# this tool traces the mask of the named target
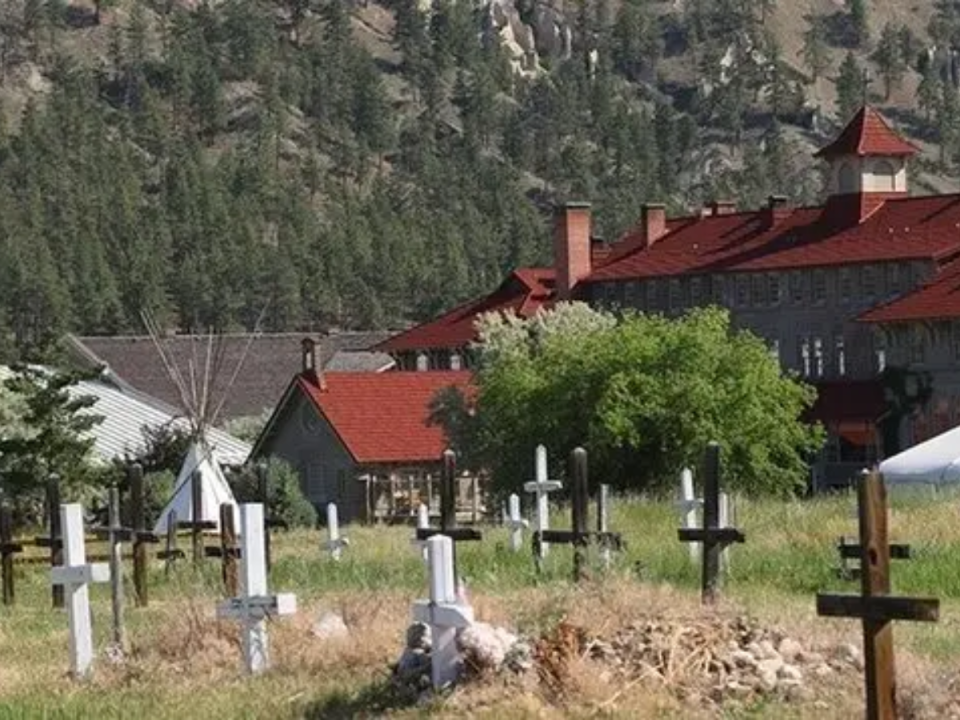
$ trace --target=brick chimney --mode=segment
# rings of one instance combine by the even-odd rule
[[[766,227],[774,227],[788,217],[791,213],[787,197],[783,195],[771,195],[768,199],[768,204],[766,210]]]
[[[558,300],[569,300],[572,296],[572,291],[578,282],[591,272],[591,209],[589,203],[577,202],[569,202],[555,209],[553,241],[557,296]]]
[[[661,203],[648,203],[643,206],[641,218],[642,245],[646,248],[651,246],[666,234],[666,218],[665,205]]]
[[[302,366],[301,375],[306,379],[317,386],[321,389],[325,389],[325,383],[321,372],[318,368],[317,363],[316,343],[311,337],[306,337],[301,341],[302,361]]]
[[[735,200],[713,200],[711,203],[712,215],[717,216],[730,215],[736,213],[737,208]]]

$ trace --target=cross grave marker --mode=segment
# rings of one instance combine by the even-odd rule
[[[248,672],[255,674],[265,671],[269,666],[268,641],[266,623],[267,617],[293,615],[297,607],[295,594],[289,593],[268,594],[264,539],[264,517],[263,504],[240,504],[241,542],[241,591],[239,596],[229,599],[218,607],[218,618],[238,619],[242,624],[242,643],[245,666]]]
[[[411,542],[412,546],[420,551],[425,562],[428,560],[426,541],[418,538],[418,530],[429,530],[429,509],[426,504],[420,503],[418,507],[417,519],[417,523],[414,535]]]
[[[516,552],[521,549],[523,541],[523,530],[529,526],[528,521],[521,516],[520,503],[520,499],[518,495],[514,493],[509,496],[509,512],[505,520],[505,524],[510,530],[510,547],[512,551]]]
[[[568,475],[571,479],[572,502],[571,506],[572,520],[572,531],[550,530],[536,530],[533,535],[534,553],[539,570],[542,565],[540,546],[543,542],[564,543],[574,545],[574,579],[577,583],[585,578],[585,551],[591,540],[595,540],[601,547],[612,546],[619,549],[623,546],[620,533],[602,532],[589,532],[588,527],[588,515],[589,493],[587,454],[583,448],[575,448],[571,453],[569,458]]]
[[[203,504],[203,476],[199,469],[193,472],[190,479],[191,487],[191,520],[179,520],[177,524],[178,528],[186,528],[191,530],[192,550],[192,559],[194,566],[200,566],[206,554],[204,549],[203,530],[216,530],[216,522],[202,520],[204,515]],[[168,525],[172,522],[168,516]]]
[[[864,644],[864,665],[867,720],[895,720],[897,712],[894,655],[891,620],[905,620],[935,622],[939,619],[939,599],[890,596],[890,548],[887,529],[887,501],[885,484],[879,473],[870,472],[860,478],[858,485],[859,524],[861,569],[861,595],[818,594],[816,599],[817,613],[821,616],[858,618],[862,620]]]
[[[560,481],[548,479],[547,451],[543,444],[537,446],[535,453],[535,481],[524,483],[524,491],[535,494],[536,502],[536,526],[538,531],[542,533],[549,529],[549,493],[563,488]],[[543,540],[539,546],[539,552],[538,559],[542,560],[549,554],[549,544]]]
[[[328,538],[326,542],[326,548],[330,554],[331,558],[336,561],[340,561],[343,548],[349,545],[349,539],[341,536],[340,532],[337,505],[332,502],[327,504],[327,530]]]
[[[453,559],[454,571],[457,572],[456,559],[456,543],[466,541],[482,541],[482,533],[474,528],[457,528],[456,513],[456,454],[449,449],[443,452],[443,461],[441,477],[440,518],[440,529],[430,528],[418,528],[416,534],[417,540],[426,540],[435,535],[443,535],[450,538],[453,542]]]
[[[721,551],[726,545],[745,542],[745,536],[740,530],[730,527],[722,527],[720,521],[720,445],[715,442],[710,442],[705,451],[704,475],[703,528],[682,528],[677,532],[680,542],[702,542],[702,574],[701,587],[702,603],[713,604],[716,600],[721,564]]]
[[[49,574],[52,586],[63,588],[69,620],[69,642],[71,673],[78,680],[88,675],[93,659],[93,644],[88,584],[110,581],[109,567],[103,563],[86,564],[84,529],[81,504],[63,504],[59,510],[60,524],[64,532],[63,564],[52,568]]]
[[[472,607],[458,599],[456,591],[456,576],[454,562],[454,539],[444,535],[434,535],[427,539],[429,568],[430,600],[418,600],[413,605],[414,620],[429,625],[431,632],[431,678],[434,689],[438,690],[456,679],[459,668],[460,658],[456,643],[456,629],[469,626],[474,620]]]
[[[60,501],[60,480],[58,474],[51,474],[48,478],[45,489],[45,504],[48,521],[49,535],[35,538],[35,544],[39,547],[49,547],[51,568],[62,564],[62,547]],[[64,608],[64,587],[54,584],[51,589],[52,603],[53,608]]]
[[[147,607],[149,600],[147,576],[148,558],[148,545],[159,543],[159,537],[151,531],[147,530],[144,494],[144,481],[142,465],[135,463],[128,467],[128,480],[130,495],[130,537],[124,539],[132,539],[133,545],[133,574],[136,606],[141,607]]]

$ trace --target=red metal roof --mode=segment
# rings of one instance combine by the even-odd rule
[[[823,207],[796,208],[776,224],[770,223],[768,210],[704,217],[697,216],[671,222],[668,233],[648,248],[642,247],[641,229],[636,228],[624,237],[622,247],[588,277],[586,282],[717,272],[784,270],[797,268],[912,259],[945,259],[960,251],[960,194],[923,197],[900,197],[888,199],[860,223],[839,221],[842,197]]]
[[[859,317],[860,321],[877,323],[960,318],[960,261],[954,261],[945,266],[925,283],[910,293],[874,307]]]
[[[918,149],[895,132],[874,108],[864,105],[834,141],[816,153],[815,157],[829,158],[846,155],[866,156],[870,155],[907,156],[917,153]]]
[[[443,428],[428,424],[430,403],[437,392],[448,387],[469,388],[472,375],[469,371],[443,371],[405,372],[395,371],[379,373],[362,372],[324,373],[325,389],[321,388],[303,376],[296,378],[297,385],[312,400],[358,463],[416,463],[438,461],[447,445]]]
[[[882,385],[878,380],[835,380],[816,383],[817,398],[812,407],[804,413],[804,419],[808,422],[818,421],[828,426],[852,422],[867,422],[872,423],[880,419],[887,412],[887,406]]]
[[[541,307],[549,307],[553,303],[555,274],[553,268],[521,268],[512,272],[496,290],[490,294],[457,307],[436,319],[409,329],[396,335],[372,348],[384,352],[399,352],[413,350],[446,349],[462,348],[476,339],[475,321],[479,314],[494,311],[512,312],[524,318],[534,315]]]

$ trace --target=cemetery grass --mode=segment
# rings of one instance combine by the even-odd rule
[[[275,535],[271,590],[297,593],[299,614],[269,625],[273,670],[258,679],[242,676],[237,626],[214,619],[220,592],[218,564],[210,559],[198,574],[185,562],[166,579],[160,562],[150,568],[150,608],[133,609],[127,566],[127,659],[120,664],[109,661],[110,606],[107,586],[93,586],[91,593],[98,655],[92,679],[78,684],[67,679],[67,631],[64,611],[51,611],[45,566],[18,566],[16,606],[0,608],[0,718],[307,718],[463,716],[494,717],[718,717],[686,706],[665,683],[619,687],[587,660],[575,661],[568,688],[560,695],[541,687],[535,677],[481,680],[425,706],[412,704],[389,686],[389,664],[399,657],[412,600],[425,594],[425,570],[410,542],[410,527],[345,528],[351,543],[338,564],[321,551],[322,533],[301,531]],[[598,634],[652,615],[696,618],[699,614],[699,572],[676,537],[677,513],[668,502],[614,500],[610,528],[623,534],[627,547],[609,570],[577,589],[570,581],[572,562],[569,548],[554,546],[540,576],[531,563],[529,534],[522,553],[509,552],[507,531],[489,527],[482,543],[461,543],[457,557],[478,617],[538,637],[565,619]],[[749,614],[806,642],[815,639],[861,643],[857,621],[818,619],[813,600],[817,591],[856,592],[858,585],[837,579],[836,539],[857,531],[851,496],[806,501],[739,501],[736,522],[747,535],[747,544],[734,547],[719,612]],[[958,498],[894,497],[890,520],[890,541],[911,543],[915,559],[892,562],[894,593],[941,597],[941,621],[935,625],[900,623],[894,628],[901,702],[918,703],[937,690],[934,679],[960,669],[960,531]],[[727,718],[853,718],[862,713],[859,679],[854,676],[824,697],[789,706],[769,701],[724,710]],[[312,626],[322,612],[340,613],[352,633],[348,638],[322,640],[312,635]],[[566,511],[554,515],[554,527],[568,526]]]

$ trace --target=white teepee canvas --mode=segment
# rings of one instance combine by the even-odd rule
[[[239,527],[239,517],[238,508],[232,491],[222,471],[214,450],[202,440],[192,443],[181,467],[172,496],[163,510],[154,528],[154,533],[163,535],[167,532],[168,518],[171,510],[176,511],[177,521],[192,521],[193,517],[191,476],[198,471],[202,480],[202,494],[201,521],[211,521],[216,523],[216,533],[220,531],[220,506],[225,502],[233,505],[235,527]]]

